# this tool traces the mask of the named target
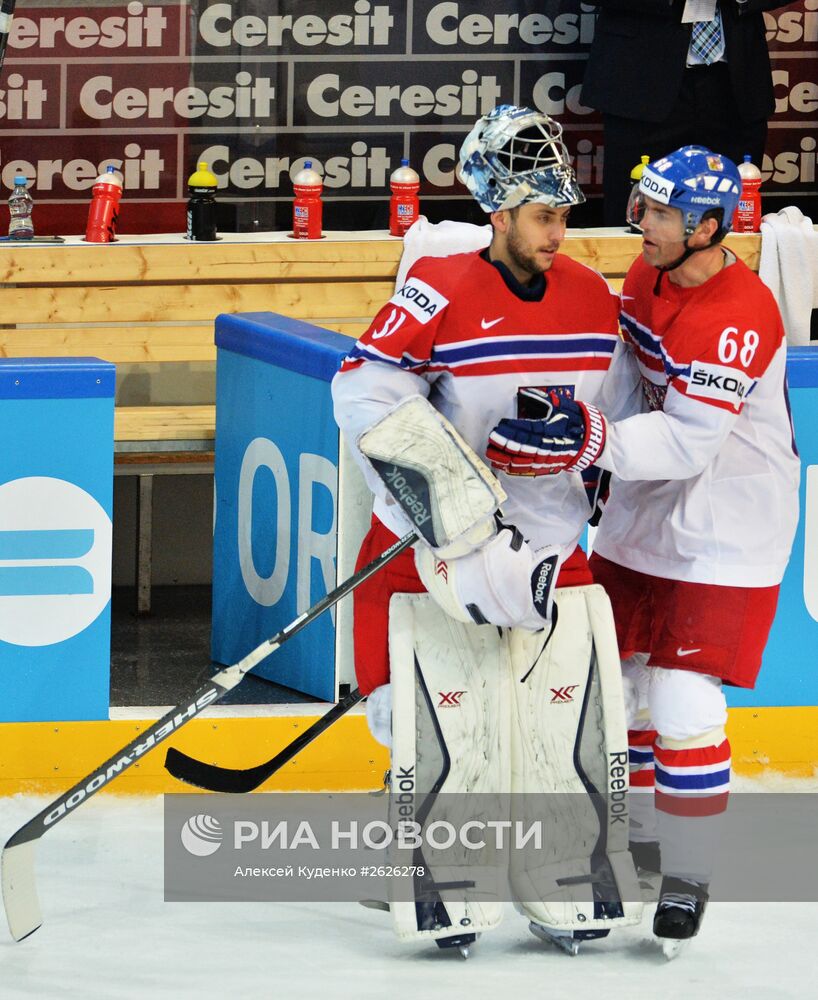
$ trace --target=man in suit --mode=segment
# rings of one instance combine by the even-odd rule
[[[623,226],[632,168],[644,153],[652,160],[672,149],[692,143],[718,150],[739,164],[746,152],[760,166],[767,134],[767,120],[774,108],[772,79],[762,13],[788,4],[769,0],[587,0],[600,9],[582,89],[581,102],[603,113],[605,154],[603,225]]]

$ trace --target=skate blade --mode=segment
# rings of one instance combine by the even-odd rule
[[[580,941],[575,939],[570,931],[563,932],[550,930],[542,925],[530,921],[529,928],[532,934],[547,943],[554,945],[568,955],[575,956],[579,953]]]
[[[466,945],[461,945],[458,949],[461,956],[465,961],[470,957],[470,946]]]
[[[388,902],[374,899],[365,899],[357,901],[364,907],[385,912],[390,912],[390,907]]]
[[[661,939],[661,944],[664,957],[667,961],[671,961],[678,957],[689,944],[689,939],[684,939],[680,940],[667,938],[669,939]]]

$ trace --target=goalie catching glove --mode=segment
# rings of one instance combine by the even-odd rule
[[[496,534],[494,514],[507,496],[493,474],[446,418],[422,396],[411,396],[399,402],[379,421],[358,438],[358,447],[395,501],[399,504],[417,534],[442,558],[461,556],[476,549]]]
[[[512,475],[536,476],[551,475],[564,471],[583,471],[595,463],[604,449],[606,440],[606,419],[594,405],[537,390],[527,390],[528,394],[537,392],[542,415],[537,419],[503,419],[491,432],[486,454],[493,467]]]
[[[554,590],[560,559],[559,548],[553,547],[533,552],[516,527],[501,526],[497,535],[478,549],[458,558],[441,559],[425,546],[415,547],[415,562],[421,581],[440,607],[453,618],[461,622],[520,628],[533,631],[548,627],[551,622]]]

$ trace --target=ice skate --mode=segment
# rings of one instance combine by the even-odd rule
[[[661,939],[665,956],[670,960],[677,956],[686,942],[698,933],[709,896],[707,884],[665,875],[662,882],[660,897],[653,923],[654,934]]]

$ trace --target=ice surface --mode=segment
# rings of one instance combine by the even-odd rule
[[[326,904],[167,904],[163,902],[162,797],[117,797],[104,794],[87,803],[43,837],[38,848],[37,876],[44,926],[20,944],[12,941],[3,919],[0,928],[0,999],[27,997],[117,1000],[121,998],[275,998],[279,1000],[398,1000],[439,996],[440,1000],[569,997],[573,1000],[632,1000],[641,996],[680,1000],[804,998],[815,988],[818,904],[711,904],[700,936],[671,964],[650,934],[651,907],[641,927],[614,931],[608,939],[586,944],[574,959],[535,939],[510,907],[502,927],[478,940],[468,961],[430,945],[401,945],[391,932],[388,915],[348,903]],[[41,798],[18,796],[0,799],[0,836],[3,841],[47,803]],[[789,783],[772,778],[758,789],[816,791],[818,782]],[[743,790],[753,787],[747,781],[735,783]]]

